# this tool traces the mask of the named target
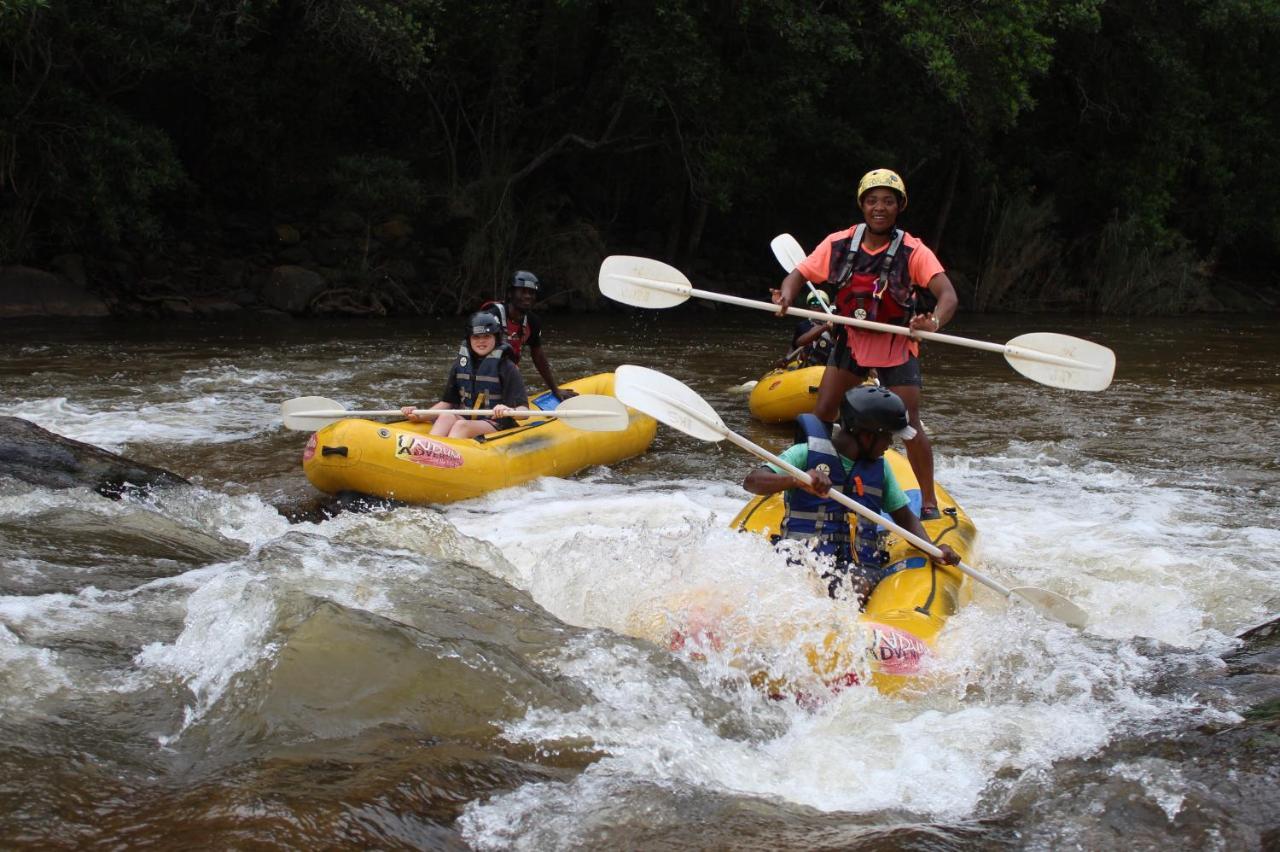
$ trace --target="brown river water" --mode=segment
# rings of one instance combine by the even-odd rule
[[[1222,316],[1145,320],[1025,315],[962,317],[948,332],[998,343],[1029,330],[1079,335],[1114,348],[1119,362],[1112,388],[1099,394],[1054,390],[1023,379],[997,354],[934,344],[926,349],[923,417],[934,442],[938,477],[972,516],[982,536],[976,566],[1007,584],[1040,585],[1070,597],[1092,616],[1084,634],[1048,622],[984,589],[947,626],[938,644],[946,675],[933,688],[903,699],[851,688],[815,706],[768,699],[723,660],[696,661],[628,636],[628,624],[681,589],[718,588],[756,622],[822,620],[837,607],[762,541],[727,530],[754,460],[729,444],[706,444],[663,428],[645,456],[443,507],[402,507],[291,524],[282,514],[315,498],[299,467],[306,434],[284,430],[276,414],[283,399],[320,394],[363,409],[434,402],[461,331],[457,320],[336,322],[240,321],[235,324],[7,323],[0,334],[0,411],[186,476],[195,485],[113,502],[86,490],[47,490],[0,478],[0,846],[19,847],[506,849],[1256,849],[1280,847],[1280,674],[1273,639],[1234,637],[1280,614],[1280,373],[1280,321]],[[635,363],[674,375],[706,398],[732,428],[777,451],[790,443],[790,429],[751,422],[742,388],[787,348],[791,323],[740,309],[546,317],[547,353],[562,380]]]

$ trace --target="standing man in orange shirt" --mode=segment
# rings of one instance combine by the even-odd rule
[[[897,219],[908,203],[905,184],[895,171],[876,169],[865,174],[859,183],[857,198],[865,223],[831,234],[783,280],[777,300],[781,311],[791,307],[807,280],[816,284],[828,284],[835,292],[837,314],[936,333],[951,320],[958,306],[954,287],[934,253],[917,238],[895,227]],[[908,458],[921,488],[921,520],[939,518],[934,484],[932,448],[918,416],[922,385],[918,340],[906,336],[843,326],[820,385],[814,414],[828,425],[835,422],[844,393],[865,378],[870,368],[876,369],[880,382],[904,400],[916,437],[905,442]]]

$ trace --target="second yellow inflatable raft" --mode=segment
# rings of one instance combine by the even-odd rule
[[[429,436],[431,423],[385,423],[349,418],[328,425],[310,437],[303,454],[303,469],[311,484],[325,493],[354,492],[412,503],[443,503],[471,498],[543,476],[569,476],[591,466],[611,464],[645,452],[654,439],[657,423],[651,417],[629,409],[629,426],[621,432],[581,431],[560,420],[536,421],[469,440]],[[560,385],[583,394],[613,395],[613,373],[603,373]],[[554,408],[555,399],[548,392],[530,402],[533,407]]]
[[[766,423],[780,423],[793,421],[799,414],[812,412],[817,400],[817,391],[826,368],[822,365],[792,369],[780,369],[772,371],[763,376],[752,390],[749,399],[749,411],[754,418]]]

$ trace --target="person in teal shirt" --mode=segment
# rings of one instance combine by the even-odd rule
[[[865,385],[848,390],[841,401],[839,430],[829,438],[825,424],[812,415],[801,415],[798,421],[804,440],[781,453],[781,459],[809,473],[813,482],[806,486],[771,463],[750,472],[742,484],[752,494],[765,495],[784,492],[785,511],[779,538],[806,541],[817,553],[832,557],[832,568],[822,576],[829,580],[828,593],[837,598],[846,581],[863,606],[877,583],[903,566],[888,563],[885,528],[857,515],[852,536],[848,509],[828,496],[833,487],[875,513],[886,513],[905,529],[927,540],[929,536],[883,456],[895,437],[908,441],[915,435],[902,399],[885,388]],[[961,559],[951,547],[942,543],[943,562],[956,565]]]

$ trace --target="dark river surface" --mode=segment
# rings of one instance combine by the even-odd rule
[[[934,440],[939,480],[971,514],[981,534],[976,566],[1008,585],[1038,585],[1068,596],[1092,615],[1087,633],[1052,624],[982,588],[941,635],[938,685],[902,699],[855,687],[813,706],[768,699],[723,661],[697,662],[633,637],[632,626],[684,589],[720,589],[747,620],[821,622],[835,606],[761,540],[728,531],[754,460],[728,444],[705,444],[663,428],[643,457],[441,508],[405,507],[292,524],[280,513],[315,497],[299,466],[306,434],[284,430],[276,412],[285,398],[322,394],[363,409],[434,402],[461,331],[459,321],[11,324],[0,325],[0,412],[173,471],[196,485],[113,502],[86,490],[48,490],[0,479],[0,846],[19,847],[590,849],[1255,849],[1280,847],[1279,656],[1266,638],[1243,642],[1235,636],[1280,614],[1280,376],[1280,322],[1227,316],[1125,320],[1051,315],[962,317],[948,332],[999,343],[1028,330],[1073,333],[1115,349],[1116,381],[1102,394],[1056,390],[1028,382],[996,354],[934,344],[926,351],[924,420]],[[776,450],[789,444],[789,429],[752,423],[742,387],[786,349],[791,323],[740,309],[546,317],[547,353],[562,380],[635,363],[675,375],[705,397],[732,428]]]

